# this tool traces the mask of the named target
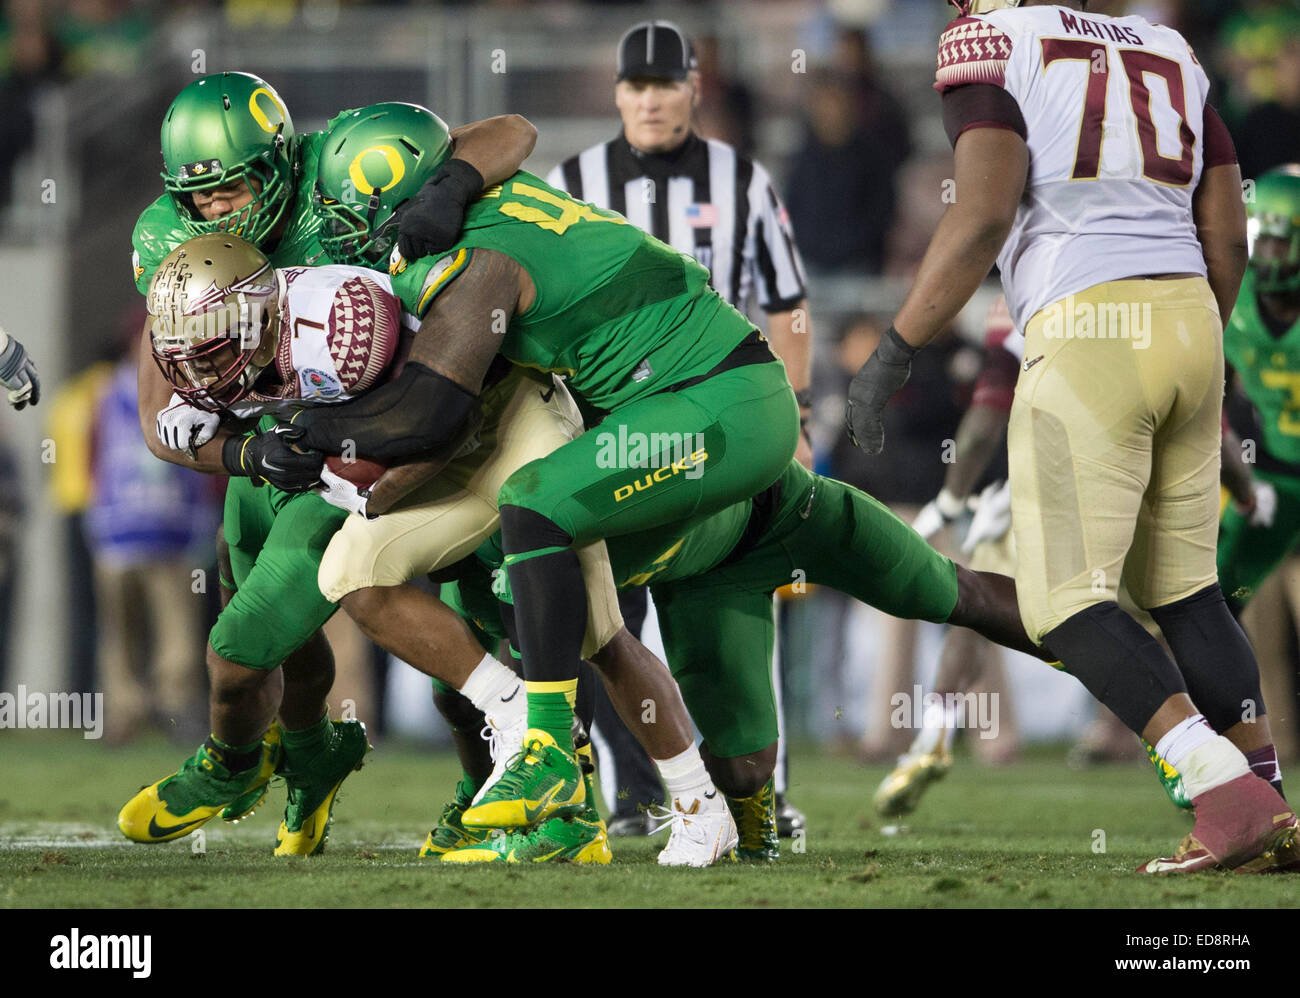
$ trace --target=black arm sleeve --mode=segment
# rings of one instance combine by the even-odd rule
[[[346,441],[351,441],[356,455],[364,458],[389,461],[419,457],[433,457],[462,439],[466,421],[480,417],[476,397],[456,383],[418,362],[408,362],[399,377],[359,398],[343,403],[304,410],[292,423],[307,428],[301,443],[328,454],[340,454]]]

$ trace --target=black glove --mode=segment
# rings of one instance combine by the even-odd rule
[[[846,420],[849,436],[853,443],[869,454],[878,454],[883,450],[884,434],[881,416],[886,403],[909,380],[911,359],[918,349],[909,345],[891,325],[871,356],[853,379],[849,387]]]
[[[223,445],[222,462],[231,476],[248,477],[257,485],[267,483],[289,493],[306,491],[319,483],[324,457],[319,451],[302,450],[293,445],[302,437],[302,429],[278,423],[272,430],[250,436],[233,436]]]
[[[6,345],[0,353],[0,384],[7,390],[8,400],[15,410],[23,410],[29,403],[34,406],[40,401],[40,382],[35,365],[28,355],[22,343],[9,336]]]
[[[463,160],[449,159],[441,165],[415,196],[399,206],[397,212],[399,231],[398,249],[402,256],[409,260],[415,260],[447,250],[459,240],[467,207],[483,191],[484,177],[472,166]]]

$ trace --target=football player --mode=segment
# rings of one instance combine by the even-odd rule
[[[1187,873],[1219,866],[1250,873],[1300,864],[1300,822],[1273,787],[1253,773],[1245,754],[1270,744],[1253,652],[1226,607],[1212,559],[1217,530],[1222,368],[1222,316],[1231,313],[1246,262],[1240,171],[1225,126],[1206,102],[1209,80],[1179,33],[1140,18],[1087,14],[1081,1],[954,0],[962,11],[940,41],[937,85],[955,150],[957,201],[947,209],[896,322],[850,386],[848,420],[856,441],[871,454],[883,449],[880,411],[909,375],[911,356],[953,318],[997,259],[1013,319],[1027,339],[1008,432],[1018,597],[1027,632],[1180,773],[1194,804],[1196,825],[1172,856],[1145,863],[1141,873]],[[1172,648],[1174,659],[1115,601],[1121,575],[1138,605],[1152,613]],[[1260,715],[1241,720],[1243,701],[1258,705]]]
[[[1011,578],[957,567],[875,499],[849,485],[811,473],[793,459],[775,484],[753,497],[701,520],[608,539],[615,581],[621,589],[649,585],[660,615],[668,661],[703,740],[702,754],[716,785],[728,796],[739,830],[739,857],[775,861],[779,847],[772,813],[776,805],[769,781],[776,760],[778,728],[771,669],[773,627],[768,610],[774,591],[796,577],[837,589],[893,615],[973,628],[993,641],[1041,656],[1023,630]],[[598,839],[589,817],[554,818],[531,830],[470,844],[444,855],[444,862],[525,861],[580,857]],[[502,563],[498,537],[477,552],[482,564],[462,566],[463,579],[448,597],[466,616],[491,633],[497,616],[490,572]],[[509,588],[497,583],[497,595],[509,603]]]
[[[783,369],[757,331],[709,288],[706,270],[611,213],[578,203],[529,174],[520,172],[470,206],[462,239],[444,257],[390,261],[399,296],[438,336],[418,337],[402,376],[365,399],[326,409],[305,410],[297,424],[302,447],[334,453],[349,439],[363,456],[390,460],[443,447],[461,431],[497,353],[517,364],[566,375],[569,388],[590,407],[607,412],[600,433],[586,433],[510,476],[499,493],[506,570],[514,596],[527,693],[529,730],[510,767],[462,817],[469,827],[528,827],[557,812],[580,810],[585,794],[570,735],[587,602],[575,545],[703,516],[762,491],[780,476],[794,451],[799,431],[797,405]],[[327,146],[331,162],[320,165],[319,210],[342,253],[371,262],[396,207],[383,199],[396,172],[367,114],[348,117],[331,127]],[[645,747],[660,764],[676,819],[706,828],[715,853],[727,852],[736,832],[725,803],[706,791],[711,784],[686,727],[674,737],[676,753],[665,758],[660,744]],[[635,725],[649,740],[660,739],[665,705],[659,702],[659,725]],[[607,454],[610,438],[629,445],[623,454]],[[432,164],[411,165],[426,175]]]
[[[409,584],[410,579],[457,562],[498,529],[498,498],[503,486],[521,467],[530,467],[582,433],[582,421],[564,386],[550,376],[500,361],[492,363],[476,403],[486,413],[502,411],[498,430],[481,431],[481,451],[449,464],[436,478],[400,497],[396,488],[364,498],[364,511],[379,518],[351,517],[330,544],[320,567],[320,587],[327,598],[339,601],[372,639],[428,674],[444,680],[455,615],[432,596]],[[695,823],[676,823],[659,861],[666,865],[706,866],[724,854],[734,842],[735,828],[694,746],[689,718],[668,670],[623,628],[604,544],[598,540],[577,549],[587,595],[582,651],[598,667],[617,709],[631,719],[686,809],[696,800],[714,801]],[[431,112],[413,105],[383,104],[357,111],[353,122],[330,133],[331,158],[321,164],[322,210],[327,219],[323,240],[330,257],[386,266],[397,230],[397,211],[437,166],[445,128]],[[486,655],[483,668],[452,682],[468,693],[472,706],[487,713],[495,763],[485,783],[496,783],[522,743],[529,726],[528,705],[515,677]],[[450,306],[435,313],[430,310],[447,281],[457,279],[462,260],[432,256],[414,262],[394,281],[408,307],[425,318],[423,329],[442,337]],[[414,439],[408,428],[419,416],[420,398],[398,395],[375,405],[391,429],[353,440],[359,454],[372,458],[377,435],[383,458],[393,453],[393,442]],[[479,833],[461,827],[460,817],[485,782],[468,764],[455,799],[422,853],[436,855]],[[328,189],[350,192],[357,175],[373,179],[371,196],[339,208],[324,201]],[[428,354],[429,338],[422,330],[412,348],[412,365]],[[638,723],[648,699],[657,705],[655,723]],[[462,731],[475,721],[458,713],[455,707],[448,719]],[[493,325],[505,328],[505,311],[488,317]],[[580,809],[586,788],[567,807]],[[567,415],[558,423],[551,413],[564,406]],[[439,707],[447,711],[447,697],[439,693]],[[459,649],[471,641],[461,634]]]
[[[330,725],[323,700],[334,679],[329,644],[313,629],[299,635],[297,619],[285,630],[258,625],[259,609],[275,605],[276,561],[281,555],[293,569],[288,577],[312,579],[324,544],[337,526],[340,512],[314,496],[281,518],[293,493],[317,484],[320,463],[269,436],[253,439],[219,426],[217,416],[177,396],[148,351],[141,351],[139,417],[154,455],[201,470],[232,475],[226,498],[226,522],[236,525],[238,537],[218,544],[225,557],[222,597],[227,606],[209,642],[209,668],[213,675],[213,734],[177,774],[147,788],[123,810],[119,823],[128,836],[141,841],[163,841],[186,833],[219,812],[232,821],[260,802],[273,771],[284,768],[290,801],[277,845],[278,853],[313,853],[321,847],[337,785],[365,753],[365,736],[357,725]],[[323,133],[297,137],[284,103],[265,81],[244,73],[223,73],[198,79],[183,90],[165,115],[162,134],[167,192],[144,211],[133,233],[135,278],[142,291],[147,290],[161,260],[196,234],[244,233],[266,252],[275,266],[301,265],[325,260],[309,199]],[[424,208],[456,220],[483,180],[508,176],[529,153],[536,132],[524,120],[509,116],[456,130],[456,153],[424,199]],[[232,357],[229,340],[188,371],[197,390],[252,390],[251,356]],[[264,569],[253,578],[264,581],[233,604],[229,586],[260,557]],[[282,747],[278,728],[253,730],[250,721],[278,701],[285,734]],[[303,575],[292,563],[304,557],[310,564]],[[256,489],[262,480],[284,488]]]

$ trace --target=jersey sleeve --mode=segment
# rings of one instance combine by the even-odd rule
[[[993,24],[980,17],[959,17],[948,25],[939,42],[935,89],[943,94],[954,88],[977,83],[1005,88],[1007,65],[1012,55],[1012,42],[1010,37]]]
[[[149,285],[158,266],[169,253],[190,237],[182,226],[168,197],[164,194],[141,213],[132,233],[132,257],[133,279],[141,294],[147,293]]]
[[[754,163],[749,195],[750,213],[744,250],[745,265],[752,268],[753,286],[758,304],[769,314],[790,311],[806,296],[806,280],[802,261],[798,252],[788,214],[776,193],[768,173],[760,164]]]
[[[462,247],[440,257],[427,257],[412,263],[407,261],[395,252],[390,265],[393,287],[403,307],[414,316],[422,318],[436,296],[467,269],[472,258],[473,248]]]

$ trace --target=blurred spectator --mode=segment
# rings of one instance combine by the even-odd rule
[[[843,31],[837,44],[834,68],[811,73],[804,126],[804,140],[792,163],[786,203],[805,258],[811,266],[823,271],[854,271],[876,274],[883,270],[887,240],[895,213],[897,172],[911,151],[907,124],[895,100],[878,84],[863,34],[856,31]]]
[[[1300,37],[1300,5],[1293,0],[1243,0],[1225,21],[1220,35],[1222,68],[1227,75],[1226,90],[1219,109],[1230,126],[1240,126],[1253,104],[1277,101],[1279,86],[1279,57],[1288,41]]]
[[[152,3],[133,3],[128,0],[67,0],[64,11],[55,24],[55,30],[65,53],[65,66],[70,73],[81,76],[103,74],[127,76],[139,71],[152,25],[151,13]]]
[[[207,586],[217,584],[207,569],[218,517],[212,479],[154,458],[142,438],[137,409],[137,346],[114,368],[95,411],[90,452],[92,489],[85,525],[94,563],[101,684],[108,704],[105,737],[111,745],[130,741],[150,721],[161,721],[179,743],[190,744],[207,732],[202,661]]]
[[[32,144],[35,135],[34,96],[40,86],[57,80],[60,76],[61,54],[57,42],[47,29],[40,4],[34,0],[7,0],[0,14],[0,206],[7,204],[11,198],[14,164]]]
[[[693,40],[699,75],[698,91],[700,98],[695,114],[697,132],[730,145],[746,156],[753,156],[755,143],[754,98],[749,88],[744,83],[725,77],[720,64],[719,43],[715,36],[705,35]]]
[[[1249,109],[1238,132],[1237,149],[1243,177],[1250,178],[1258,177],[1272,167],[1292,162],[1300,162],[1300,33],[1287,40],[1281,48],[1274,67],[1273,97]]]

